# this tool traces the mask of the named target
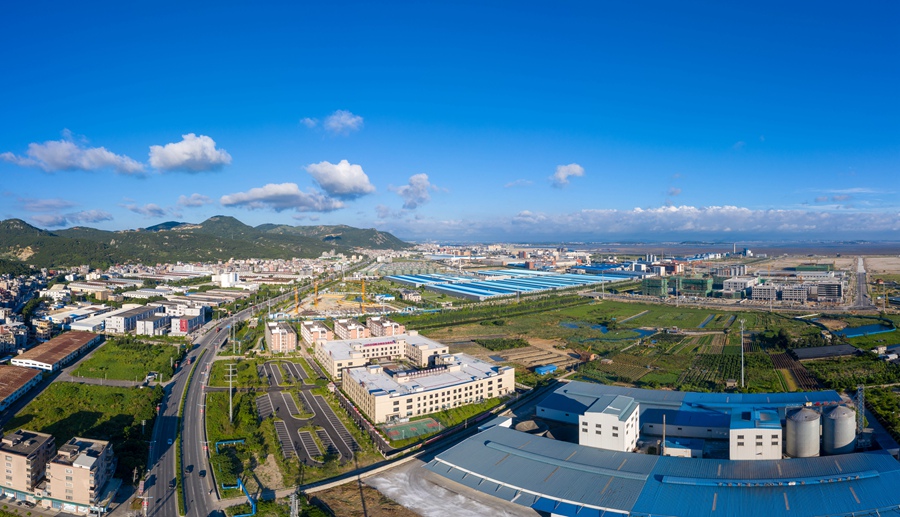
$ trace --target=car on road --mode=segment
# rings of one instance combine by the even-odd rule
[[[176,479],[173,478],[170,482],[169,485],[169,489],[175,489],[176,485]]]
[[[199,477],[204,478],[206,475],[206,471],[204,470],[200,470],[199,473]]]
[[[185,467],[185,469],[186,473],[190,474],[193,470],[193,465],[189,465]]]
[[[168,446],[173,444],[173,441],[170,437],[167,441]]]

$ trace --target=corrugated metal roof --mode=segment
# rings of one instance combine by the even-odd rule
[[[574,516],[604,514],[601,510],[653,516],[709,515],[713,517],[759,515],[774,517],[857,514],[878,510],[881,515],[900,516],[900,496],[894,487],[900,486],[900,464],[889,455],[880,451],[823,457],[783,460],[753,461],[710,460],[652,456],[601,450],[535,436],[500,427],[495,427],[472,437],[437,456],[426,468],[485,493],[508,499],[514,493],[513,502],[559,515]]]

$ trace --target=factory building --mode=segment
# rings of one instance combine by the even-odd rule
[[[735,291],[735,292],[747,290],[758,284],[758,279],[754,277],[733,277],[723,281],[723,289],[726,291]]]
[[[104,336],[86,332],[71,331],[62,334],[15,357],[11,361],[11,365],[50,371],[56,371],[84,353],[94,345],[103,341]]]
[[[345,370],[342,387],[358,409],[377,424],[397,419],[415,417],[469,404],[511,393],[515,387],[514,369],[507,366],[496,366],[464,354],[442,354],[435,357],[432,367],[426,370],[389,372],[379,365],[369,365]]]
[[[449,350],[447,346],[419,335],[415,330],[407,334],[389,337],[379,337],[354,340],[317,341],[315,345],[315,357],[329,375],[335,379],[341,379],[343,369],[367,365],[373,360],[393,360],[398,359],[410,361],[417,367],[422,368],[432,365],[437,356],[448,353]]]

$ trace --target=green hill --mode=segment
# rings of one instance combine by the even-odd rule
[[[384,249],[401,249],[409,246],[389,233],[341,226],[296,227],[277,225],[265,225],[255,228],[229,216],[215,216],[199,224],[168,222],[145,229],[118,231],[107,231],[84,227],[77,227],[51,232],[36,228],[18,219],[0,221],[0,258],[16,260],[39,267],[73,266],[83,264],[104,267],[117,263],[138,262],[149,264],[182,261],[192,262],[250,258],[271,258],[316,257],[329,250],[347,252],[356,247]]]

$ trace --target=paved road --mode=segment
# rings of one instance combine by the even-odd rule
[[[851,309],[858,310],[867,310],[876,309],[868,293],[867,284],[867,277],[863,257],[857,257],[856,286],[856,291],[854,301]]]

